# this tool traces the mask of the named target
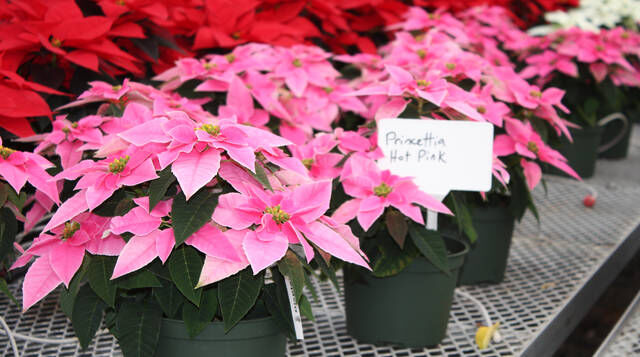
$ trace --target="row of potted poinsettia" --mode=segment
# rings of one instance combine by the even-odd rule
[[[170,355],[214,349],[240,355],[284,355],[286,336],[295,337],[290,305],[296,303],[303,315],[313,318],[307,291],[313,292],[312,277],[322,275],[338,283],[335,270],[343,267],[349,333],[364,342],[389,342],[409,346],[435,345],[444,337],[455,284],[502,281],[515,219],[534,207],[531,192],[541,181],[542,163],[579,178],[560,153],[549,146],[549,133],[570,138],[572,124],[560,116],[564,91],[543,81],[534,86],[525,79],[532,73],[544,77],[554,71],[575,75],[576,64],[557,38],[534,39],[517,29],[500,8],[473,9],[456,17],[446,13],[429,14],[415,7],[398,27],[397,37],[376,55],[332,55],[312,46],[285,48],[254,44],[239,46],[228,54],[177,61],[176,67],[156,77],[160,89],[128,80],[116,85],[96,81],[54,121],[53,132],[39,136],[34,154],[0,146],[3,217],[24,219],[26,232],[44,218],[43,231],[26,250],[16,245],[21,254],[11,268],[28,267],[23,284],[23,306],[25,310],[63,284],[60,303],[85,347],[104,321],[127,355]],[[382,154],[377,145],[376,120],[389,117],[490,122],[495,130],[492,191],[481,194],[454,192],[442,203],[418,189],[410,177],[399,177],[375,164]],[[627,67],[609,58],[577,56],[577,61],[589,64],[593,73],[621,84],[635,85],[637,58]],[[424,210],[443,212],[438,232],[424,228]],[[31,205],[21,191],[27,181],[36,189]],[[630,44],[620,54],[625,62],[637,46]],[[4,224],[3,242],[18,228]],[[619,37],[637,39],[635,32],[620,32]],[[540,55],[541,40],[551,47]],[[201,346],[189,338],[214,344]],[[523,55],[524,64],[512,59]]]

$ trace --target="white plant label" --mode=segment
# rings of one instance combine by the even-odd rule
[[[492,180],[493,146],[493,125],[489,123],[462,121],[411,119],[383,119],[378,121],[378,144],[385,156],[377,161],[380,168],[389,170],[396,175],[413,177],[415,182],[422,191],[430,194],[435,198],[441,200],[452,190],[485,192],[491,190]],[[437,213],[428,211],[427,220],[427,229],[437,230]]]
[[[302,323],[301,315],[300,314],[299,307],[296,300],[294,289],[289,277],[284,276],[286,287],[290,304],[291,311],[293,319],[294,328],[297,340],[303,340],[304,338]]]
[[[492,182],[493,142],[493,125],[489,123],[462,121],[410,119],[383,119],[378,122],[378,144],[385,156],[377,162],[382,169],[390,169],[394,175],[414,177],[414,182],[424,191],[437,197],[446,195],[450,190],[471,191],[490,191]]]

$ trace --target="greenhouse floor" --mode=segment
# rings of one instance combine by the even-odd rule
[[[456,296],[451,313],[447,338],[438,346],[426,349],[408,349],[360,344],[347,335],[342,295],[328,282],[316,282],[320,297],[313,304],[316,321],[304,321],[304,341],[289,344],[287,352],[289,356],[507,356],[515,355],[534,356],[550,356],[571,332],[603,291],[640,248],[640,128],[636,126],[629,158],[621,161],[599,161],[596,177],[583,183],[557,177],[548,177],[547,192],[541,187],[534,194],[541,214],[540,225],[530,214],[517,226],[504,283],[496,285],[481,285],[459,288],[483,302],[493,321],[499,321],[502,340],[481,351],[476,348],[473,338],[478,324],[484,321],[475,303]],[[39,337],[60,338],[74,337],[72,327],[56,304],[56,296],[50,296],[24,314],[4,296],[0,296],[0,309],[10,328],[17,332]],[[46,345],[34,342],[17,341],[24,356],[121,356],[114,338],[103,333],[84,352],[76,345]],[[590,192],[589,186],[599,193],[594,208],[585,207],[581,200]],[[0,335],[0,356],[12,356],[7,337]],[[627,315],[638,319],[638,303],[635,309]],[[19,286],[14,284],[10,287],[19,295]]]

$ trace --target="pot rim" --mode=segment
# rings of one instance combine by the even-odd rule
[[[469,251],[470,249],[470,245],[460,239],[455,238],[451,232],[442,233],[441,231],[441,234],[442,238],[454,243],[454,244],[458,244],[462,245],[463,249],[457,252],[453,253],[448,253],[447,256],[449,258],[455,258],[466,255]]]
[[[274,316],[270,315],[269,316],[251,319],[243,319],[238,322],[238,324],[242,323],[244,326],[255,324],[262,324],[269,321],[274,319]],[[181,319],[175,319],[162,316],[163,322],[184,324],[184,321]],[[224,321],[220,320],[212,321],[211,320],[210,324],[219,325],[224,325]]]

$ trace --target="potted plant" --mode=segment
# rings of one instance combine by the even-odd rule
[[[190,100],[137,83],[128,81],[114,86],[98,81],[69,107],[95,102],[102,103],[96,115],[69,122],[61,120],[59,129],[44,137],[43,152],[63,138],[83,141],[82,157],[71,158],[72,152],[61,151],[61,161],[69,164],[50,181],[75,182],[74,192],[62,192],[65,198],[38,237],[13,265],[16,269],[33,261],[23,281],[23,309],[27,309],[63,283],[60,305],[69,317],[82,346],[87,347],[103,322],[117,339],[125,356],[173,356],[187,353],[200,354],[213,352],[231,356],[283,356],[287,337],[293,335],[294,327],[290,305],[297,305],[303,315],[311,317],[310,303],[302,292],[316,268],[333,275],[329,258],[333,257],[367,267],[365,258],[349,228],[325,216],[331,198],[331,181],[308,179],[291,182],[286,173],[276,162],[296,161],[277,148],[288,141],[265,130],[237,123],[234,117],[215,117],[201,108],[202,101]]]
[[[494,144],[494,185],[491,191],[483,194],[454,192],[445,201],[455,214],[453,220],[443,216],[442,221],[467,236],[471,247],[461,274],[461,283],[475,283],[483,281],[500,282],[504,275],[515,219],[523,216],[527,208],[535,210],[530,192],[541,181],[540,163],[549,164],[578,178],[561,154],[549,147],[545,141],[548,130],[568,134],[568,128],[556,111],[566,109],[561,102],[564,91],[554,87],[544,89],[530,84],[516,72],[514,63],[510,61],[507,50],[523,42],[530,43],[530,38],[513,24],[503,10],[497,8],[475,9],[461,16],[463,21],[453,21],[447,13],[435,17],[430,16],[421,9],[414,8],[408,13],[406,21],[397,27],[412,33],[398,32],[395,40],[383,49],[383,58],[377,62],[377,68],[368,63],[359,62],[363,72],[376,80],[359,79],[362,88],[354,94],[369,96],[364,100],[374,109],[370,119],[390,117],[428,118],[483,121],[493,123],[496,136]],[[440,47],[448,50],[446,58],[436,55]],[[504,43],[507,49],[501,48],[498,43]]]
[[[348,333],[360,341],[367,343],[391,343],[411,347],[432,346],[444,339],[458,273],[467,251],[467,245],[458,240],[442,236],[438,231],[428,230],[424,227],[423,211],[417,206],[445,213],[450,212],[443,204],[423,192],[408,178],[399,177],[377,167],[375,162],[361,154],[354,154],[347,159],[340,177],[342,187],[347,196],[353,197],[343,202],[331,216],[338,222],[352,222],[351,227],[360,239],[362,249],[371,259],[372,272],[352,266],[345,266],[345,301]]]
[[[635,54],[637,32],[616,28],[611,30],[603,29],[593,32],[577,28],[572,28],[564,30],[558,30],[538,39],[538,43],[525,52],[527,65],[521,74],[526,78],[538,77],[538,83],[549,83],[566,89],[565,103],[572,110],[568,118],[572,125],[571,136],[558,141],[559,149],[569,160],[580,176],[587,178],[594,174],[596,158],[601,151],[609,152],[605,156],[622,157],[626,151],[625,147],[611,149],[630,134],[631,127],[624,115],[614,116],[621,121],[609,125],[607,137],[602,137],[603,126],[611,120],[601,121],[614,113],[623,112],[625,101],[623,87],[636,87],[640,84],[636,67],[638,60]]]

